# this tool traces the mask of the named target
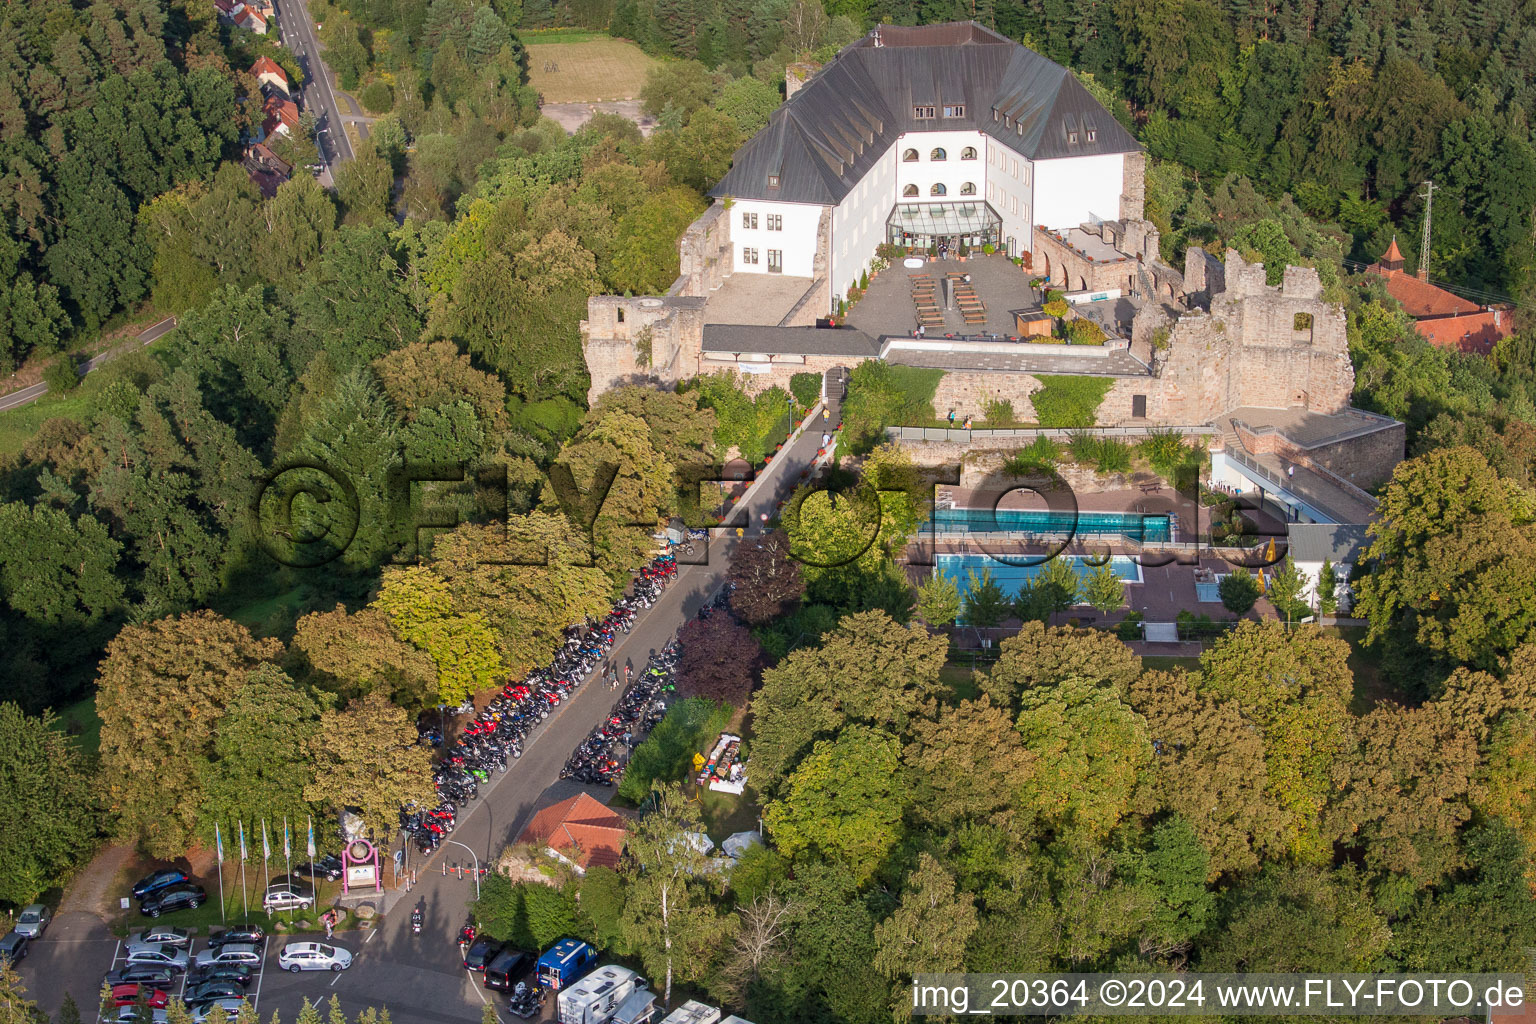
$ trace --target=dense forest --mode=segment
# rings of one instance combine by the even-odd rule
[[[1375,280],[1352,274],[1397,232],[1417,236],[1420,180],[1436,180],[1433,277],[1527,300],[1535,181],[1526,115],[1536,40],[1513,7],[1180,3],[920,5],[710,0],[377,0],[316,8],[337,73],[382,119],[329,191],[302,174],[265,200],[233,159],[255,87],[241,70],[272,44],[217,24],[202,3],[136,0],[108,6],[33,0],[0,13],[7,250],[4,357],[11,363],[78,347],[148,303],[181,322],[153,351],[120,358],[50,405],[36,432],[1,456],[0,724],[10,825],[0,828],[0,903],[24,903],[58,881],[105,835],[172,855],[233,817],[327,815],[346,801],[381,829],[431,782],[413,716],[547,659],[563,628],[619,591],[673,498],[680,467],[764,442],[784,396],[753,402],[723,378],[673,394],[625,388],[588,407],[578,328],[589,293],[664,291],[679,268],[675,242],[739,142],[767,120],[787,61],[823,57],[873,23],[976,17],[1072,66],[1149,147],[1148,208],[1174,261],[1194,242],[1278,265],[1312,261],[1348,316],[1358,404],[1405,420],[1411,457],[1385,489],[1359,594],[1364,637],[1243,624],[1186,670],[1148,670],[1110,634],[1027,624],[978,675],[957,671],[895,557],[922,517],[899,454],[876,448],[857,469],[881,490],[878,543],[838,569],[797,566],[788,551],[837,552],[859,529],[814,500],[792,506],[775,538],[739,562],[738,622],[690,630],[689,694],[751,709],[753,782],[772,841],[724,880],[685,861],[698,809],[668,792],[636,832],[631,863],[553,888],[491,880],[477,914],[491,930],[533,944],[574,933],[773,1022],[884,1020],[913,969],[1504,969],[1536,941],[1531,852],[1536,841],[1536,335],[1518,332],[1486,359],[1431,348]],[[571,137],[536,113],[518,30],[567,24],[611,30],[667,57],[643,95],[657,131],[601,115]],[[320,573],[276,563],[257,499],[274,470],[318,460],[349,476],[355,515],[353,543]],[[425,494],[460,518],[422,553],[388,514],[393,471],[406,462],[503,464],[505,485],[436,483]],[[610,461],[626,467],[590,538],[571,540],[546,472],[561,463],[583,487]],[[104,719],[99,754],[87,755],[43,712],[89,692]],[[653,927],[660,878],[646,857],[671,857],[675,931]],[[551,553],[545,566],[496,565],[492,556],[529,543]],[[1357,664],[1380,676],[1366,694]]]

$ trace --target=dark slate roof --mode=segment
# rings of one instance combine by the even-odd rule
[[[883,26],[845,48],[771,115],[769,124],[736,151],[732,168],[711,192],[711,196],[836,205],[903,132],[981,130],[1031,160],[1136,152],[1139,145],[1064,67],[971,21],[918,27]],[[965,106],[964,118],[914,119],[914,106]],[[777,189],[767,186],[770,174],[781,178]],[[1068,131],[1078,130],[1077,143],[1068,143]],[[1004,124],[1005,114],[1024,129]],[[1087,142],[1087,129],[1095,130],[1095,141]]]
[[[1341,563],[1353,564],[1358,562],[1369,544],[1366,525],[1314,524],[1288,524],[1287,534],[1288,552],[1297,563],[1320,563],[1326,559],[1337,565]]]
[[[778,327],[774,326],[705,324],[702,333],[702,352],[727,354],[762,353],[773,355],[805,355],[844,356],[871,359],[878,357],[879,348],[876,342],[863,332],[852,328]]]

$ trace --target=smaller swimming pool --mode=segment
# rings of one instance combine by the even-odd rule
[[[1034,579],[1043,570],[1043,565],[1014,565],[979,554],[940,554],[935,557],[935,571],[950,579],[954,580],[963,598],[969,591],[972,572],[978,579],[989,569],[993,579],[1011,596],[1016,594],[1025,581]],[[1139,565],[1130,556],[1111,556],[1109,564],[1117,576],[1129,583],[1141,583],[1143,580]],[[1082,579],[1086,580],[1096,567],[1088,564],[1087,556],[1059,555],[1058,559],[1067,562]]]
[[[1026,533],[1037,535],[1091,537],[1119,537],[1136,542],[1155,543],[1171,541],[1171,520],[1167,514],[1092,512],[1071,513],[1048,510],[1025,510],[958,508],[940,508],[935,511],[928,529],[938,534]]]

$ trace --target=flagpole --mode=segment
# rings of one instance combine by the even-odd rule
[[[247,852],[245,836],[243,828],[243,820],[238,821],[241,864],[242,906],[243,921],[249,922],[248,900],[248,893],[246,879],[246,866]]]
[[[288,882],[292,884],[291,857],[289,823],[285,813],[284,822],[283,851],[285,858],[285,873],[288,878]],[[290,922],[294,918],[292,906],[290,908]]]
[[[308,856],[311,876],[311,891],[318,895],[318,889],[315,876],[315,861],[317,853],[314,840],[312,815],[308,816],[307,839],[306,851]]]
[[[262,817],[262,832],[264,863],[264,871],[263,890],[264,898],[270,883],[270,846],[269,835],[266,821]],[[265,902],[263,897],[263,909],[265,910]]]
[[[221,923],[227,923],[225,911],[225,894],[223,886],[222,865],[224,860],[221,833],[219,824],[215,822],[216,846],[219,880]]]

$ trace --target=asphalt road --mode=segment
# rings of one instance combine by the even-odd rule
[[[287,940],[320,936],[274,936],[268,940],[267,961],[259,990],[253,988],[263,1020],[276,1011],[287,1024],[294,1022],[305,998],[318,1003],[335,994],[350,1014],[369,1006],[388,1007],[394,1024],[447,1024],[478,1019],[486,1002],[496,1006],[504,1024],[517,1021],[505,1012],[506,995],[485,990],[479,977],[463,970],[455,937],[468,918],[467,903],[476,895],[473,877],[444,874],[444,866],[486,864],[513,840],[535,810],[584,790],[606,802],[614,791],[558,779],[565,760],[620,696],[597,680],[589,680],[525,743],[525,752],[467,808],[450,839],[468,845],[471,851],[445,843],[432,858],[407,861],[420,880],[409,893],[385,895],[383,920],[367,933],[341,932],[334,941],[354,954],[353,966],[346,972],[289,974],[276,969],[276,953]],[[709,544],[679,569],[678,576],[608,656],[619,664],[631,659],[638,669],[720,590],[738,546],[760,535],[759,515],[772,512],[816,460],[823,424],[817,417],[771,464],[770,471],[740,505],[730,524],[753,524],[741,540],[732,529],[716,530]],[[71,993],[90,1021],[101,976],[110,966],[119,944],[94,914],[62,913],[20,966],[29,990],[46,1012],[54,1013],[65,990]],[[409,909],[418,905],[424,910],[422,934],[411,932]]]
[[[39,383],[0,397],[0,412],[29,404],[48,392],[47,383]],[[174,317],[168,317],[149,328],[138,336],[137,340],[142,348],[167,333],[175,327],[177,322]],[[123,350],[119,348],[102,353],[83,362],[78,369],[82,378],[92,370],[116,357]]]
[[[282,41],[295,55],[305,75],[306,83],[303,89],[304,106],[317,114],[317,143],[322,158],[328,166],[353,158],[353,151],[345,133],[341,108],[334,89],[330,70],[324,63],[315,27],[303,0],[278,0],[277,7]]]

